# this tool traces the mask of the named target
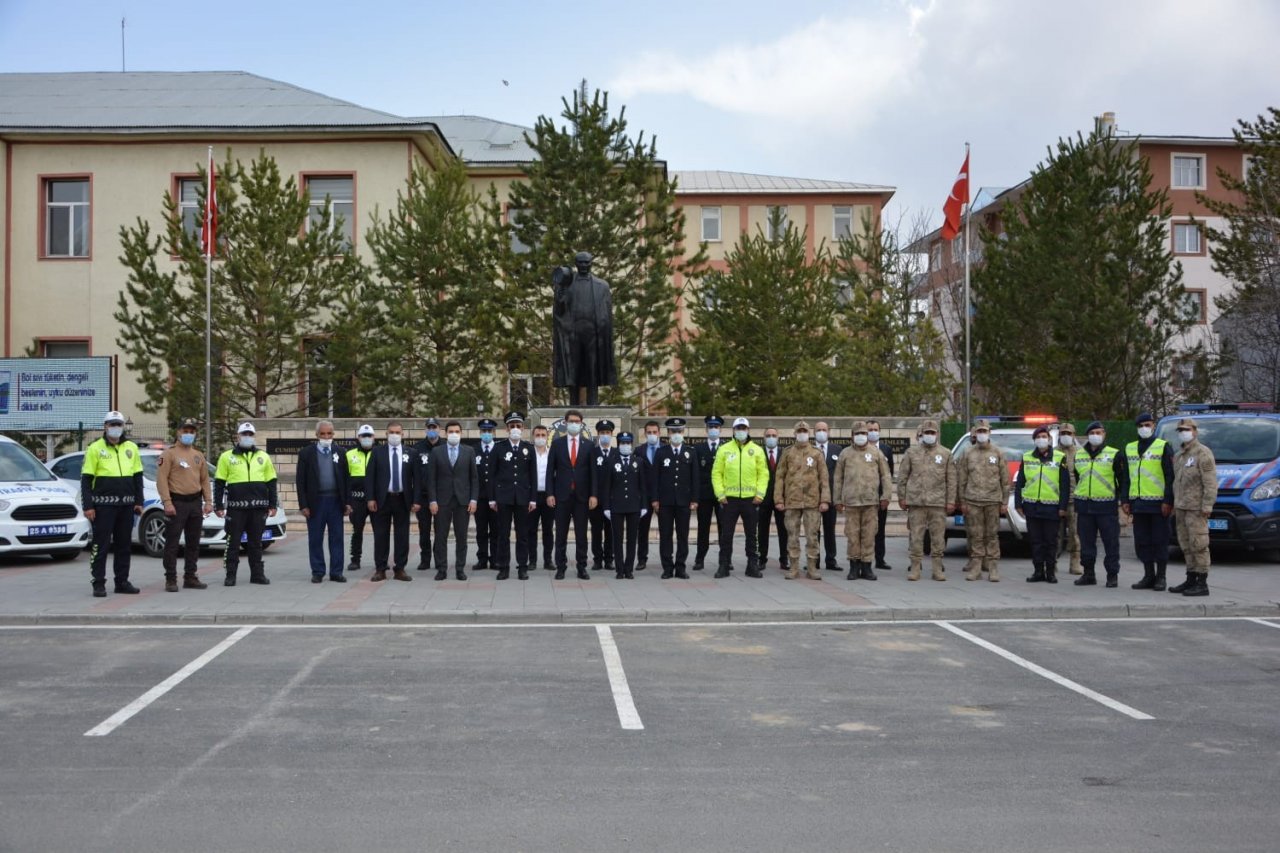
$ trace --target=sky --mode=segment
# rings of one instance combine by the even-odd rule
[[[402,116],[473,114],[531,126],[539,115],[554,115],[581,80],[609,93],[612,107],[625,107],[630,131],[656,137],[658,152],[671,169],[713,169],[891,185],[898,189],[888,213],[890,224],[927,216],[935,226],[969,141],[973,186],[1009,186],[1026,178],[1056,140],[1093,127],[1093,117],[1114,110],[1120,131],[1146,134],[1228,136],[1236,122],[1280,103],[1274,44],[1280,43],[1280,3],[1266,0],[1092,0],[1056,4],[1034,0],[788,0],[585,2],[334,0],[180,3],[143,0],[0,0],[0,71],[108,71],[121,69],[121,18],[125,19],[125,59],[127,70],[243,70]]]

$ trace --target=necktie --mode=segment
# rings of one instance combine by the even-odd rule
[[[399,450],[394,448],[392,452],[391,465],[390,492],[397,493],[401,491],[400,484],[400,469]]]
[[[774,450],[770,450],[769,455],[769,461],[770,469],[774,470],[776,465],[775,452]]]
[[[576,467],[577,449],[577,439],[572,437],[570,445],[570,459],[571,467]]]
[[[457,454],[457,446],[450,446],[449,451],[450,464],[452,468],[456,464]]]

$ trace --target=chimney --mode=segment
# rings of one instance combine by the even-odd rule
[[[1111,111],[1107,111],[1095,119],[1095,130],[1101,136],[1111,137],[1115,135],[1116,123],[1115,112]]]

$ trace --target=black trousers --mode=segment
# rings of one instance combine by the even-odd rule
[[[659,552],[663,571],[670,571],[677,568],[685,569],[689,550],[689,532],[691,513],[689,506],[674,506],[662,505],[658,511],[659,525]]]
[[[429,567],[432,561],[433,554],[432,543],[432,531],[434,527],[434,518],[430,513],[428,505],[424,503],[416,514],[416,519],[419,531],[418,543],[419,547],[420,563],[425,567]]]
[[[594,568],[603,565],[607,567],[612,565],[615,556],[613,543],[614,539],[612,526],[609,520],[604,517],[602,508],[598,507],[589,511],[591,530],[591,548]]]
[[[612,531],[613,558],[617,572],[631,573],[634,569],[637,547],[637,537],[640,520],[638,511],[625,513],[611,512],[610,522]]]
[[[767,559],[769,552],[770,528],[770,521],[776,523],[779,548],[779,561],[781,566],[785,568],[789,564],[788,551],[788,534],[785,523],[785,512],[777,510],[773,501],[768,501],[758,506],[757,553],[762,566]]]
[[[352,530],[350,541],[349,553],[351,562],[359,563],[362,557],[363,545],[363,539],[366,522],[370,517],[366,500],[363,496],[363,492],[358,493],[352,492],[352,511],[349,517]]]
[[[536,509],[530,513],[526,529],[527,539],[526,547],[529,555],[530,565],[537,565],[539,531],[541,531],[543,566],[551,566],[553,559],[555,520],[555,508],[547,506],[547,492],[536,492]]]
[[[656,514],[652,508],[652,503],[645,507],[649,510],[638,522],[636,556],[637,564],[646,563],[649,555],[649,540],[652,523]]]
[[[696,538],[695,565],[704,563],[710,544],[710,528],[712,519],[716,518],[718,534],[722,526],[722,507],[713,496],[705,499],[700,499],[697,511],[697,531]]]
[[[877,530],[874,541],[874,559],[877,566],[884,562],[885,554],[885,529],[888,513],[887,509],[882,509],[878,511]]]
[[[1033,564],[1047,566],[1055,565],[1058,546],[1058,532],[1060,519],[1056,516],[1048,518],[1029,516],[1026,518],[1028,535],[1032,554]]]
[[[176,574],[177,559],[180,548],[184,556],[184,574],[192,575],[196,574],[199,551],[199,542],[203,525],[203,506],[201,497],[197,495],[196,499],[174,498],[175,515],[166,517],[165,544],[162,561],[166,577]],[[179,543],[180,536],[184,541]]]
[[[1099,534],[1102,540],[1104,553],[1104,567],[1107,575],[1118,575],[1120,562],[1119,551],[1119,540],[1120,528],[1118,510],[1104,513],[1081,512],[1077,501],[1076,521],[1080,544],[1080,557],[1082,565],[1089,570],[1094,569],[1097,557],[1097,541]]]
[[[1136,555],[1145,564],[1150,563],[1162,566],[1167,564],[1171,533],[1170,523],[1173,518],[1167,518],[1157,512],[1134,512],[1132,516]]]
[[[374,556],[375,570],[385,571],[389,568],[388,563],[392,549],[392,529],[394,525],[394,562],[390,567],[397,571],[403,571],[408,561],[409,547],[410,507],[404,494],[389,494],[372,517],[374,541]]]
[[[470,514],[467,505],[452,499],[447,504],[439,504],[437,514],[433,517],[434,525],[434,558],[436,570],[447,569],[447,539],[451,527],[455,542],[455,571],[464,570],[467,556],[467,532]]]
[[[837,539],[836,532],[838,512],[833,501],[828,510],[822,514],[823,542],[823,551],[826,569],[838,569],[837,554]]]
[[[477,550],[477,568],[484,568],[491,565],[496,553],[497,514],[495,510],[491,509],[486,500],[482,499],[478,503],[475,515]]]
[[[95,507],[95,517],[92,523],[91,575],[94,582],[105,582],[105,566],[108,553],[113,553],[113,573],[116,582],[123,582],[129,579],[134,518],[134,506],[130,504]]]
[[[742,520],[745,537],[745,544],[748,569],[757,566],[756,546],[758,507],[751,498],[729,498],[721,508],[720,520],[719,567],[732,569],[733,540],[738,520]]]
[[[569,498],[557,501],[555,509],[555,565],[558,570],[567,569],[567,547],[570,521],[573,525],[575,540],[575,556],[577,569],[586,569],[588,562],[589,545],[588,540],[589,513],[587,499],[573,492]]]
[[[527,529],[531,514],[526,503],[512,505],[508,504],[498,504],[496,512],[496,549],[493,561],[494,568],[508,571],[511,567],[511,532],[514,525],[516,544],[516,559],[518,568],[527,568],[529,564]]]
[[[259,577],[264,571],[262,537],[270,510],[263,508],[253,509],[231,509],[226,512],[225,532],[227,537],[224,558],[224,568],[228,577],[234,577],[238,569],[241,537],[245,538],[244,545],[252,577]]]

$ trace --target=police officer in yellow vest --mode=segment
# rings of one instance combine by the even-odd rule
[[[1050,446],[1050,430],[1044,426],[1038,426],[1033,433],[1034,449],[1024,454],[1015,485],[1015,505],[1025,517],[1032,551],[1033,573],[1026,581],[1056,583],[1056,560],[1059,524],[1065,516],[1071,485],[1069,472],[1065,464],[1065,454]]]
[[[137,594],[140,590],[129,582],[134,515],[141,515],[144,502],[143,485],[143,471],[139,450],[133,442],[124,437],[125,418],[119,411],[111,411],[104,417],[104,435],[90,444],[85,451],[81,475],[81,491],[85,517],[92,523],[91,577],[94,597],[105,597],[105,565],[108,552],[114,552],[113,569],[116,593]]]
[[[1119,565],[1119,496],[1128,493],[1128,470],[1126,462],[1119,449],[1106,444],[1105,428],[1101,422],[1093,421],[1087,428],[1086,444],[1073,456],[1076,481],[1073,497],[1080,544],[1083,575],[1074,582],[1076,586],[1096,585],[1095,566],[1097,555],[1097,539],[1100,533],[1103,545],[1107,588],[1117,588]]]
[[[1143,564],[1144,577],[1131,588],[1161,591],[1166,590],[1166,573],[1170,535],[1170,519],[1173,509],[1173,452],[1167,442],[1155,436],[1155,420],[1150,413],[1142,412],[1135,418],[1139,439],[1126,445],[1126,453],[1129,487],[1121,507],[1132,520],[1136,554]]]
[[[746,577],[762,578],[756,547],[758,506],[763,502],[769,479],[769,471],[764,449],[750,440],[748,419],[740,416],[733,423],[733,441],[720,445],[712,469],[712,483],[715,496],[722,508],[720,515],[719,567],[715,578],[725,578],[732,572],[732,549],[737,520],[742,518],[747,559]]]
[[[1077,530],[1076,511],[1073,499],[1068,501],[1067,514],[1064,520],[1061,538],[1065,541],[1066,549],[1070,559],[1069,572],[1073,575],[1081,575],[1083,571],[1081,564],[1081,549],[1080,540]],[[1075,457],[1080,448],[1076,441],[1075,426],[1069,422],[1064,422],[1058,425],[1058,447],[1064,454],[1067,467],[1071,477],[1071,485],[1073,494],[1076,486]]]
[[[271,583],[265,574],[262,539],[267,519],[278,501],[276,472],[269,456],[255,445],[256,429],[251,422],[239,424],[237,445],[221,454],[215,474],[214,501],[218,517],[226,517],[227,546],[224,557],[225,586],[235,586],[239,560],[239,544],[243,534],[250,568],[250,583],[265,585]]]
[[[349,492],[347,503],[352,509],[349,517],[352,528],[349,551],[350,557],[347,572],[359,571],[361,562],[364,530],[369,516],[365,486],[365,476],[375,442],[375,429],[369,424],[362,424],[356,432],[358,445],[348,450],[345,455],[347,467]]]

